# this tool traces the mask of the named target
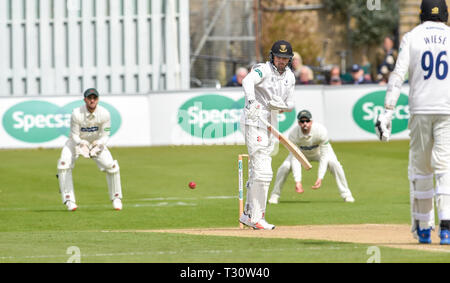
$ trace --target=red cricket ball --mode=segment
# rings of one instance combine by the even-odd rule
[[[189,184],[189,188],[194,189],[195,189],[196,185],[196,183],[194,182],[189,182],[188,186]]]

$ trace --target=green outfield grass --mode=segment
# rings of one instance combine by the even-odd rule
[[[192,146],[176,147],[111,148],[111,152],[120,163],[124,200],[124,211],[114,211],[108,198],[106,179],[92,161],[81,158],[77,161],[73,174],[78,208],[77,212],[68,212],[62,204],[55,175],[60,149],[18,150],[0,150],[0,262],[66,262],[70,256],[65,252],[73,245],[80,249],[82,262],[366,262],[368,245],[311,240],[247,238],[212,236],[202,236],[160,233],[110,232],[118,230],[237,227],[238,208],[237,191],[237,154],[246,152],[245,146]],[[305,193],[301,195],[295,194],[293,178],[289,177],[278,205],[268,207],[267,218],[270,223],[286,226],[312,224],[356,224],[360,223],[409,224],[409,188],[407,177],[408,141],[396,141],[388,143],[369,142],[361,143],[332,143],[335,151],[345,170],[350,187],[356,200],[353,204],[343,203],[331,174],[327,173],[322,189],[315,191],[309,189],[317,177],[317,162],[311,171],[303,174]],[[450,253],[415,251],[381,247],[382,262],[450,262]],[[281,147],[279,153],[273,160],[273,168],[275,172],[287,155],[287,151]],[[188,188],[189,181],[197,182],[197,188],[193,190]]]

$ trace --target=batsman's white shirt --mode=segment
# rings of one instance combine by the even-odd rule
[[[286,110],[292,110],[294,107],[294,103],[293,96],[295,84],[295,76],[288,66],[283,74],[279,74],[275,66],[270,62],[265,62],[267,63],[256,64],[248,75],[243,79],[243,87],[246,99],[246,107],[249,100],[256,100],[262,107],[260,114],[260,116],[273,125],[277,125],[277,119],[278,111],[274,111],[272,116],[269,104],[270,101],[276,101],[279,103],[284,103],[286,107]],[[244,124],[263,128],[267,127],[260,121],[253,121],[245,117]],[[245,116],[245,110],[243,115]]]
[[[399,96],[401,84],[405,78],[406,74],[409,72],[410,89],[409,100],[410,114],[450,114],[450,29],[445,23],[437,22],[427,21],[405,34],[400,45],[400,50],[395,69],[391,75],[390,80],[399,82],[390,84],[387,92],[385,105],[395,106]]]
[[[85,140],[91,143],[94,141],[98,144],[106,145],[110,135],[111,126],[110,113],[103,107],[97,104],[96,110],[92,113],[90,113],[85,105],[80,107],[73,110],[71,117],[70,139],[77,145],[82,141],[80,140]]]
[[[300,125],[295,126],[289,134],[289,140],[297,145],[308,160],[315,160],[319,161],[318,178],[323,179],[327,169],[328,164],[328,160],[334,153],[329,142],[328,134],[326,128],[321,124],[317,122],[313,122],[311,126],[310,134],[303,134]],[[298,175],[296,171],[301,170],[300,164],[298,162],[297,166],[292,166],[294,178]],[[292,158],[293,161],[296,158]]]

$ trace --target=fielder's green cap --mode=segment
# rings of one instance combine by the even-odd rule
[[[311,113],[307,110],[303,110],[299,112],[297,116],[297,119],[300,120],[301,118],[312,119],[312,117]]]
[[[95,95],[97,98],[99,95],[98,91],[94,88],[90,88],[88,89],[84,92],[84,96],[85,98],[91,95]]]

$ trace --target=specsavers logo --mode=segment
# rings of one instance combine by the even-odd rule
[[[360,128],[370,133],[375,133],[374,125],[379,114],[384,112],[384,102],[386,91],[378,91],[367,94],[363,97],[354,105],[353,112],[353,119]],[[394,112],[394,116],[392,122],[392,134],[400,133],[408,128],[408,121],[410,116],[408,102],[408,95],[401,93]]]
[[[226,137],[240,130],[240,119],[243,108],[245,104],[245,98],[242,98],[237,101],[227,97],[216,94],[208,94],[196,97],[185,102],[180,108],[178,112],[178,123],[183,130],[192,136],[207,139],[216,139]],[[295,111],[288,113],[279,114],[279,128],[281,132],[285,131],[291,127],[295,120],[296,116]]]
[[[6,111],[2,119],[2,123],[5,130],[8,134],[18,140],[30,143],[41,143],[51,141],[63,135],[68,137],[70,130],[70,117],[73,109],[79,107],[85,103],[82,101],[76,101],[61,107],[46,101],[27,101],[15,105]],[[111,118],[111,136],[117,132],[121,124],[121,117],[119,112],[111,105],[103,102],[98,103],[110,112]]]

